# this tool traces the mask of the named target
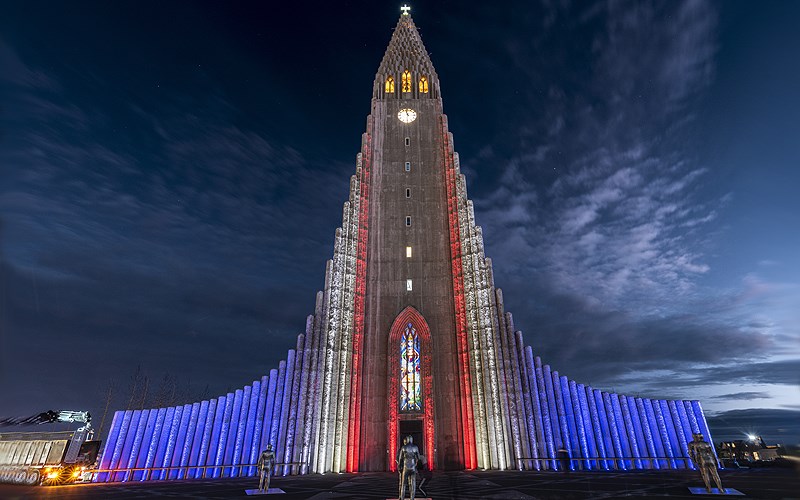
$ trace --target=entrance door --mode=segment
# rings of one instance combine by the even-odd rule
[[[403,446],[403,442],[406,436],[410,435],[413,439],[413,443],[419,448],[421,455],[425,455],[423,433],[423,421],[421,420],[400,420],[399,425],[399,438],[398,449]]]

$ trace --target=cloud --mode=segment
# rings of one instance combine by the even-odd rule
[[[748,392],[739,392],[735,393],[725,394],[714,396],[711,399],[734,401],[742,400],[743,401],[749,401],[755,399],[767,399],[771,397],[768,393],[764,392],[759,392],[752,391]]]

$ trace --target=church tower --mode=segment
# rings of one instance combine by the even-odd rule
[[[370,115],[362,151],[362,167],[369,170],[364,222],[367,235],[364,276],[364,324],[363,331],[356,330],[356,340],[364,349],[354,364],[356,377],[354,407],[358,408],[351,435],[356,448],[352,465],[360,470],[386,470],[392,467],[400,435],[412,435],[422,451],[438,467],[475,468],[475,444],[461,439],[474,433],[464,301],[458,206],[458,173],[440,93],[439,80],[410,14],[403,12],[375,77]]]
[[[504,307],[502,291],[494,286],[491,260],[485,257],[481,228],[477,226],[442,103],[439,79],[408,10],[404,7],[373,83],[371,107],[343,211],[343,225],[336,229],[333,258],[327,262],[324,289],[317,293],[314,313],[307,317],[304,332],[279,366],[248,386],[210,400],[175,407],[116,411],[103,454],[98,482],[254,475],[257,456],[269,444],[275,448],[280,474],[395,470],[396,451],[403,436],[412,435],[432,469],[559,469],[555,450],[566,448],[572,468],[610,470],[694,467],[687,455],[687,444],[698,431],[712,442],[699,401],[657,400],[605,392],[566,378],[536,357]]]

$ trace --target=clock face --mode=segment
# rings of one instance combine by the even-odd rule
[[[404,123],[408,123],[412,122],[417,118],[417,114],[414,110],[409,108],[404,108],[406,109],[401,109],[398,113],[398,119]]]

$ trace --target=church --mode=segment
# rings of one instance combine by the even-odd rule
[[[700,402],[650,399],[606,392],[572,380],[542,362],[525,341],[493,280],[492,261],[485,256],[481,227],[477,225],[442,102],[438,77],[410,14],[404,7],[373,82],[371,106],[339,228],[335,232],[333,256],[326,264],[323,290],[317,293],[315,309],[306,319],[305,329],[280,365],[249,385],[220,397],[177,407],[116,411],[101,459],[99,481],[205,478],[254,475],[257,458],[269,443],[276,449],[278,474],[393,471],[401,438],[411,435],[433,470],[495,469],[558,470],[565,466],[556,457],[568,454],[570,468],[608,470],[691,468],[686,445],[698,431],[712,441]]]

